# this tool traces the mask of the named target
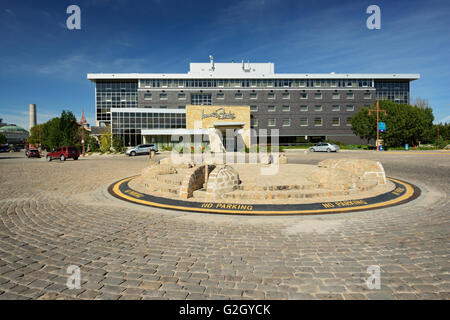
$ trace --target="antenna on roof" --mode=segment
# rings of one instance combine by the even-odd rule
[[[214,63],[214,59],[212,55],[209,55],[211,67],[211,69],[213,72],[215,68]]]

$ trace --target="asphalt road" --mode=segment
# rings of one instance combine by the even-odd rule
[[[276,217],[249,217],[177,212],[134,205],[113,198],[105,191],[109,184],[121,178],[137,174],[149,163],[146,156],[131,158],[121,156],[97,157],[48,163],[43,159],[25,159],[23,153],[0,154],[0,299],[261,299],[450,299],[450,225],[449,194],[450,152],[396,152],[356,151],[333,154],[288,152],[289,163],[315,164],[323,159],[353,157],[379,160],[384,165],[387,175],[414,183],[422,189],[422,197],[404,205],[377,210],[329,215]],[[68,289],[68,266],[79,266],[81,278],[80,289]],[[369,276],[366,269],[371,266],[380,269],[380,288],[369,289],[366,282]]]

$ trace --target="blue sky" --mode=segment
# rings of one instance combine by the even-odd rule
[[[411,84],[411,98],[420,97],[428,99],[434,111],[436,121],[450,121],[450,2],[446,0],[410,1],[310,1],[254,0],[244,1],[96,0],[72,1],[58,0],[2,0],[0,10],[0,119],[28,128],[28,104],[37,103],[38,124],[58,115],[63,109],[70,110],[79,118],[83,108],[90,123],[95,124],[94,84],[86,79],[86,73],[153,72],[188,72],[188,62],[206,62],[211,53],[217,62],[248,60],[255,62],[274,62],[276,73],[421,73],[421,79]],[[67,30],[66,25],[66,9],[71,3],[81,7],[81,30]],[[366,7],[376,3],[381,9],[381,30],[366,29]]]

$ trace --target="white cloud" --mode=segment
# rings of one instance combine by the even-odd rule
[[[437,122],[440,123],[445,123],[450,122],[450,115],[449,115],[445,117],[439,121]]]

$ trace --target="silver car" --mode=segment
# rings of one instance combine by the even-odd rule
[[[158,148],[153,144],[142,144],[135,147],[127,149],[125,153],[126,155],[130,156],[134,156],[142,154],[149,154],[150,150],[150,149],[156,153],[157,151],[158,153]]]
[[[309,149],[312,152],[316,152],[320,151],[325,152],[336,152],[340,150],[339,146],[334,144],[328,143],[319,143]]]

